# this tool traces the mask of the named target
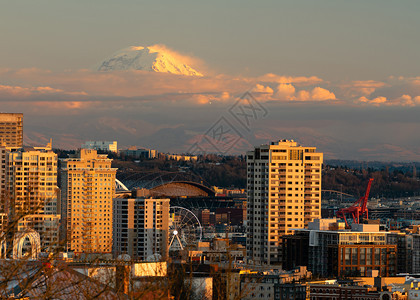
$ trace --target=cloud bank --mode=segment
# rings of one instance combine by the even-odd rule
[[[25,139],[27,143],[40,143],[52,136],[57,147],[76,148],[86,139],[118,140],[121,145],[139,145],[153,147],[163,151],[186,151],[189,144],[195,141],[231,107],[247,91],[269,112],[268,117],[254,124],[250,130],[240,133],[242,147],[235,147],[237,152],[246,151],[250,145],[282,138],[290,138],[318,146],[332,158],[374,158],[372,153],[378,153],[378,159],[407,160],[419,160],[420,141],[414,138],[420,129],[417,114],[420,110],[420,77],[394,77],[361,81],[330,81],[315,75],[294,76],[269,73],[261,76],[244,77],[221,74],[194,77],[143,71],[126,71],[98,72],[90,70],[70,70],[59,72],[32,68],[28,69],[0,69],[0,109],[5,112],[25,112]],[[179,58],[196,66],[200,62],[194,58],[179,54],[172,50],[164,48]]]
[[[200,105],[218,102],[235,101],[235,97],[246,91],[252,91],[260,101],[299,102],[306,102],[329,101],[340,105],[405,106],[420,106],[420,77],[395,79],[391,77],[383,81],[375,81],[329,82],[315,76],[302,76],[296,77],[268,74],[258,77],[237,77],[225,75],[220,75],[200,77],[191,77],[141,71],[128,71],[98,72],[87,70],[81,70],[61,72],[54,72],[38,69],[22,69],[18,70],[0,69],[0,101],[5,102],[20,100],[27,102],[38,101],[63,102],[68,101],[75,102],[104,102],[114,99],[129,101],[188,101],[190,105]]]

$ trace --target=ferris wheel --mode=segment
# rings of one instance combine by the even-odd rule
[[[202,227],[200,222],[196,215],[191,211],[185,208],[179,206],[175,206],[170,208],[169,231],[169,250],[171,251],[182,250],[186,247],[195,245],[201,240],[202,236]]]

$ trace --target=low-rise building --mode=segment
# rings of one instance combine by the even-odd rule
[[[197,161],[198,157],[196,156],[187,155],[173,154],[162,154],[164,158],[168,160],[185,161]]]
[[[189,250],[184,252],[184,259],[189,262],[205,262],[211,264],[217,264],[223,266],[230,265],[234,267],[243,262],[246,255],[246,250],[244,246],[239,244],[232,244],[228,238],[215,238],[210,242],[199,242],[197,250]]]
[[[141,148],[131,147],[128,149],[120,150],[119,152],[121,157],[131,157],[135,159],[145,158],[146,159],[153,159],[158,157],[158,151],[153,149]]]
[[[375,288],[371,288],[358,286],[334,284],[316,284],[314,285],[310,285],[309,292],[311,300],[338,299],[370,300],[375,299],[390,299],[388,300],[397,299],[408,299],[406,298],[398,297],[393,297],[392,293],[384,292],[378,292]],[[386,294],[390,298],[384,298],[383,295]]]
[[[117,153],[118,149],[117,145],[117,141],[87,141],[81,145],[81,148],[84,149],[89,149],[107,152],[112,152]]]
[[[296,269],[288,272],[276,270],[253,272],[242,272],[241,277],[241,287],[240,291],[241,299],[271,299],[278,300],[295,299],[302,300],[306,299],[306,285],[296,283],[297,281],[309,279],[312,274],[307,271],[306,267],[300,267]]]
[[[365,276],[371,270],[379,270],[380,276],[391,276],[396,274],[397,258],[397,245],[387,243],[387,232],[379,231],[379,224],[353,224],[352,230],[327,230],[325,222],[316,221],[309,224],[308,229],[299,229],[295,230],[295,235],[286,237],[284,241],[284,268],[289,268],[298,265],[307,265],[309,270],[317,275],[324,276]],[[338,226],[334,225],[335,219],[328,224],[329,228],[337,228]]]

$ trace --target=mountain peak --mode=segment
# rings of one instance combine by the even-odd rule
[[[137,46],[132,46],[121,50],[117,52],[109,58],[102,62],[99,66],[98,71],[130,70],[139,70],[174,74],[178,75],[193,76],[202,76],[204,75],[191,67],[186,63],[191,59],[166,48],[166,46],[154,45],[149,47]]]

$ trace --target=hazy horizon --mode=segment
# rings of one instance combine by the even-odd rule
[[[53,147],[75,150],[85,140],[117,140],[120,146],[137,145],[156,149],[163,152],[184,152],[194,149],[220,153],[242,153],[260,144],[279,139],[293,139],[306,146],[316,146],[326,159],[394,161],[420,161],[420,63],[418,52],[420,45],[416,30],[420,28],[419,1],[309,1],[214,1],[210,2],[182,1],[141,2],[128,0],[120,2],[108,1],[36,1],[25,0],[4,3],[0,12],[0,104],[0,112],[24,112],[24,143],[41,145],[53,137]],[[205,76],[200,77],[143,71],[121,71],[97,72],[94,67],[122,49],[132,46],[148,47],[157,44],[163,53],[173,55],[176,61],[189,66]],[[227,130],[222,137],[214,130]]]

